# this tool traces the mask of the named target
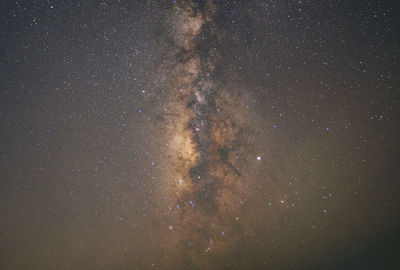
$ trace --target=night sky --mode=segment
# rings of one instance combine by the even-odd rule
[[[370,269],[400,269],[400,3],[396,1],[344,1],[199,0],[39,1],[1,1],[0,25],[0,269]]]

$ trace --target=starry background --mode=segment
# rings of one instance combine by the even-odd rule
[[[165,139],[159,124],[168,91],[162,82],[168,74],[175,50],[170,41],[171,13],[176,1],[3,1],[1,7],[0,122],[0,269],[167,269],[164,247],[160,245],[160,235],[164,234],[162,217],[169,214],[159,205],[161,194],[159,190],[165,174]],[[215,269],[399,269],[399,230],[400,120],[399,68],[400,46],[399,2],[393,1],[253,1],[215,1],[217,12],[213,20],[225,37],[217,42],[205,34],[205,42],[219,52],[220,82],[240,88],[246,94],[242,104],[250,113],[250,123],[262,141],[252,154],[257,167],[256,193],[251,195],[248,211],[256,213],[258,226],[252,227],[238,245],[233,245],[224,256],[212,258]],[[204,1],[194,1],[199,7]]]

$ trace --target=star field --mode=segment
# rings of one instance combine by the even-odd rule
[[[4,1],[1,5],[0,122],[0,269],[395,269],[399,267],[399,197],[400,112],[399,75],[400,66],[399,5],[396,1],[298,1],[149,0],[142,1]]]

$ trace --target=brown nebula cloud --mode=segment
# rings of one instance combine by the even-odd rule
[[[202,39],[202,31],[213,31],[211,38],[218,38],[219,34],[211,18],[215,12],[215,5],[211,0],[201,8],[191,3],[178,4],[175,8],[172,19],[174,44],[177,49],[177,60],[173,67],[170,94],[165,112],[168,116],[163,119],[166,128],[165,135],[168,147],[165,163],[160,197],[164,205],[168,205],[169,211],[163,215],[165,222],[165,239],[164,246],[168,253],[169,264],[177,268],[182,267],[206,266],[213,256],[220,256],[239,243],[240,239],[247,233],[248,221],[247,200],[251,193],[252,172],[255,156],[251,129],[246,109],[242,103],[240,91],[231,89],[219,81],[215,75],[216,49]]]

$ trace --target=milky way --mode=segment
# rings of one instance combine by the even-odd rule
[[[244,232],[243,224],[246,202],[252,183],[251,164],[256,162],[250,124],[246,110],[241,101],[241,90],[225,87],[214,72],[218,56],[216,50],[209,45],[221,35],[213,22],[213,18],[216,8],[213,2],[209,1],[201,7],[189,2],[176,6],[172,12],[173,39],[177,48],[175,59],[180,59],[175,64],[172,73],[170,96],[167,112],[167,123],[168,151],[165,161],[168,165],[164,171],[165,177],[162,192],[166,192],[167,201],[173,210],[168,214],[171,223],[167,228],[173,231],[167,239],[175,239],[175,248],[185,256],[197,260],[209,253],[223,252],[225,247],[237,243]],[[208,40],[203,40],[206,31]]]

